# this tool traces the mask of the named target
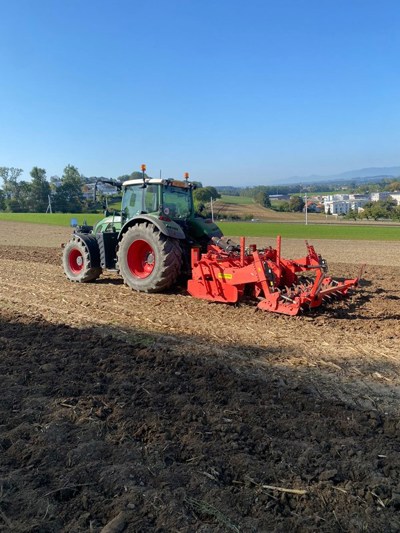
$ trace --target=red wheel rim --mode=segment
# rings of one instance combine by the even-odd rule
[[[127,262],[129,269],[133,275],[141,279],[146,278],[151,274],[154,269],[155,263],[155,256],[152,248],[145,240],[135,240],[130,246],[127,255]]]
[[[83,256],[79,249],[75,248],[70,251],[68,259],[69,263],[69,267],[71,271],[75,274],[79,274],[82,270],[84,266],[84,261]]]

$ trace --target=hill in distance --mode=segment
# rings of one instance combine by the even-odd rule
[[[352,179],[356,180],[365,179],[369,180],[380,179],[386,177],[396,177],[400,176],[400,166],[394,166],[390,167],[371,167],[348,171],[338,174],[325,176],[319,175],[313,175],[305,177],[296,176],[281,180],[286,183],[313,183],[323,181],[339,181]]]

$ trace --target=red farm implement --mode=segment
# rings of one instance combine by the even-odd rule
[[[348,295],[349,290],[357,286],[362,272],[357,278],[337,281],[327,275],[327,264],[316,252],[313,246],[306,242],[307,256],[290,261],[281,257],[281,239],[278,235],[276,247],[257,250],[255,245],[250,245],[246,250],[245,239],[241,238],[240,246],[223,239],[214,238],[206,253],[200,254],[199,248],[193,248],[191,257],[192,269],[192,277],[188,282],[188,292],[194,297],[218,302],[235,303],[247,296],[255,298],[259,301],[257,307],[263,310],[290,315],[296,315],[305,310],[319,307],[323,302]]]

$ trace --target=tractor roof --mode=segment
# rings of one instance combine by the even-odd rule
[[[171,185],[178,187],[184,188],[188,188],[188,184],[186,181],[178,180],[171,180],[156,178],[146,178],[145,181],[146,184],[162,184],[167,185],[168,183]],[[124,182],[123,185],[125,187],[131,185],[139,185],[143,184],[143,180],[141,179],[132,179],[134,180],[129,180]]]

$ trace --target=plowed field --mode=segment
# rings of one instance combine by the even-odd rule
[[[398,532],[400,523],[400,243],[319,241],[315,247],[327,258],[332,276],[355,276],[360,262],[367,263],[365,278],[356,294],[315,314],[293,318],[263,313],[246,303],[233,307],[188,298],[183,287],[162,295],[147,295],[131,292],[115,274],[105,274],[95,283],[80,285],[67,282],[60,266],[61,242],[68,240],[68,229],[0,222],[0,530],[18,532],[226,532],[307,532]],[[303,255],[303,243],[292,241],[284,243],[284,255]]]

